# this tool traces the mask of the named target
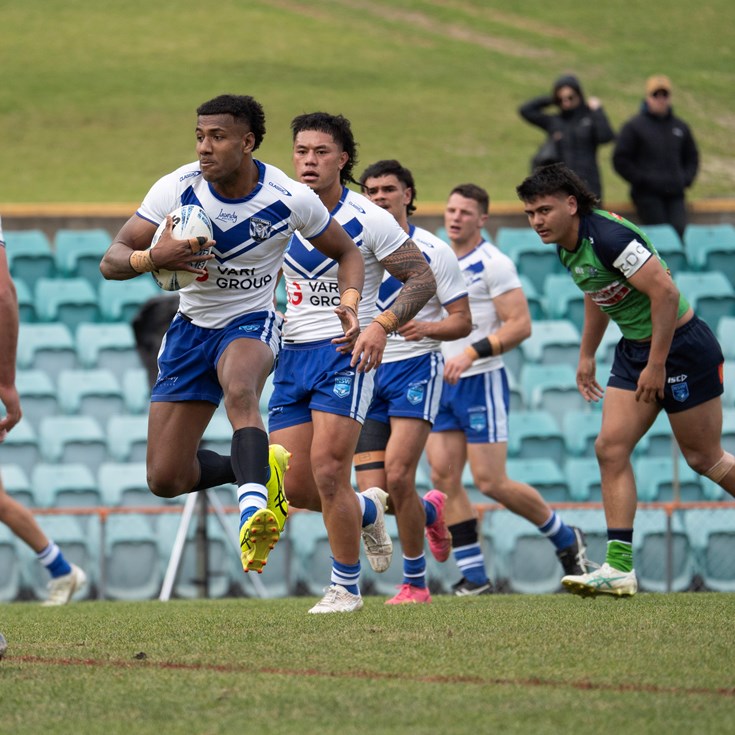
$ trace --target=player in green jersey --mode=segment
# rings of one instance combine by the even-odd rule
[[[580,179],[562,163],[538,168],[516,188],[531,226],[545,243],[555,244],[561,261],[585,296],[585,315],[577,374],[578,389],[588,401],[600,401],[604,392],[596,377],[595,353],[611,318],[622,331],[604,396],[602,426],[594,446],[599,464],[608,535],[606,563],[588,574],[565,576],[562,581],[566,588],[583,595],[631,595],[638,591],[632,552],[633,526],[637,502],[636,486],[631,461],[632,452],[662,409],[666,411],[672,430],[688,465],[735,496],[735,458],[721,446],[723,353],[708,324],[698,318],[677,288],[666,265],[641,229],[619,216],[596,208],[599,202]]]

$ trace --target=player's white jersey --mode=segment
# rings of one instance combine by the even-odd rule
[[[287,300],[286,319],[283,329],[283,341],[299,343],[317,341],[338,336],[343,333],[341,323],[333,310],[340,304],[340,294],[337,276],[337,263],[317,250],[298,233],[294,233],[288,246],[284,260],[283,273],[286,280]],[[331,213],[357,245],[365,263],[365,278],[358,313],[361,328],[366,327],[378,313],[376,301],[384,270],[380,262],[408,240],[408,236],[389,213],[361,195],[344,187],[340,201]]]
[[[255,160],[259,173],[258,181],[253,191],[243,199],[232,200],[221,198],[203,178],[198,162],[186,165],[163,177],[153,185],[137,212],[139,216],[157,225],[173,210],[184,204],[197,204],[206,211],[214,228],[215,258],[207,262],[206,273],[180,291],[180,309],[198,326],[220,328],[242,313],[272,310],[276,280],[289,239],[297,228],[307,239],[323,234],[330,221],[329,213],[317,196],[309,187],[288,177],[276,167]]]
[[[420,321],[440,321],[444,316],[442,307],[468,295],[464,279],[456,256],[450,246],[427,230],[409,225],[409,236],[420,249],[430,266],[437,284],[436,292],[413,319]],[[425,337],[419,341],[407,341],[396,333],[392,333],[388,338],[382,361],[384,363],[393,362],[441,350],[441,341]],[[378,296],[378,307],[381,311],[390,308],[398,295],[403,285],[398,279],[385,272]]]
[[[514,264],[510,258],[489,242],[483,241],[471,252],[459,258],[459,262],[468,292],[473,325],[471,333],[467,337],[452,341],[442,342],[442,352],[447,359],[459,354],[469,345],[487,337],[498,329],[501,324],[492,300],[510,290],[522,287]],[[503,366],[502,356],[493,356],[475,360],[469,368],[461,374],[463,378],[483,373]]]

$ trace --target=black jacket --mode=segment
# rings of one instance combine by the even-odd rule
[[[598,146],[614,139],[614,132],[603,109],[591,110],[587,105],[579,81],[572,75],[559,78],[554,85],[554,94],[541,96],[528,101],[519,108],[519,113],[526,121],[543,129],[556,139],[562,161],[585,181],[593,192],[602,197],[602,188],[596,153]],[[569,86],[577,91],[581,99],[580,105],[575,109],[552,114],[545,112],[545,108],[556,104],[555,93],[563,86]]]
[[[652,115],[644,103],[640,113],[626,122],[619,134],[613,153],[613,165],[617,173],[631,184],[631,197],[640,194],[652,194],[660,196],[680,196],[693,182],[698,171],[699,159],[697,147],[689,127],[671,112],[665,117]]]

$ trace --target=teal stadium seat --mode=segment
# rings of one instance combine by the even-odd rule
[[[13,602],[18,598],[21,592],[23,567],[20,549],[14,535],[6,525],[0,523],[0,602]]]
[[[61,322],[66,324],[73,333],[81,323],[98,321],[100,317],[100,311],[97,294],[95,290],[86,279],[77,278],[63,279],[57,278],[51,279],[41,278],[35,283],[34,296],[37,318],[42,322]]]
[[[721,441],[723,449],[731,454],[735,454],[735,408],[726,406],[723,410],[723,420],[721,436]],[[702,488],[702,492],[705,500],[712,501],[732,501],[732,496],[728,493],[719,485],[704,476],[700,476],[700,481]],[[735,380],[735,374],[732,379]]]
[[[558,464],[563,463],[565,456],[564,438],[554,416],[545,411],[521,411],[510,415],[509,424],[508,455],[513,458],[549,458]]]
[[[98,567],[98,552],[94,534],[90,535],[88,530],[80,521],[78,517],[63,515],[44,516],[37,517],[39,525],[48,538],[52,539],[61,548],[66,559],[83,569],[87,577],[87,584],[75,593],[72,599],[76,601],[92,598]],[[49,575],[30,548],[26,547],[21,553],[24,585],[38,600],[46,599]]]
[[[147,449],[148,423],[148,417],[144,415],[117,415],[111,417],[107,425],[108,455],[117,462],[145,462]]]
[[[224,411],[220,410],[215,413],[205,430],[203,435],[201,444],[202,448],[209,449],[220,454],[229,455],[231,452],[231,447],[233,432],[233,428]]]
[[[679,449],[675,439],[667,416],[665,412],[661,411],[657,416],[653,424],[640,441],[635,451],[635,455],[642,455],[659,458],[666,458],[670,461],[673,455],[679,455]]]
[[[104,228],[82,230],[72,229],[59,229],[54,238],[56,265],[56,270],[59,275],[70,278],[81,277],[96,285],[102,278],[99,266],[102,257],[112,242],[110,235]]]
[[[499,227],[497,234],[496,243],[499,249],[508,255],[514,262],[520,274],[526,276],[532,282],[538,293],[543,293],[545,279],[551,273],[564,274],[565,270],[558,258],[555,247],[542,242],[537,233],[528,227],[519,228],[507,227]]]
[[[122,385],[127,412],[133,414],[147,413],[150,401],[150,395],[151,391],[146,370],[142,368],[127,369],[122,379]]]
[[[7,464],[14,464],[20,466],[28,475],[41,458],[41,447],[37,433],[30,421],[23,419],[9,432],[0,446],[0,466]]]
[[[98,472],[97,481],[103,504],[109,507],[127,507],[160,506],[164,504],[164,500],[154,495],[148,488],[146,476],[146,463],[142,461],[134,461],[130,462],[106,462],[100,465]]]
[[[657,225],[646,225],[641,227],[669,268],[671,272],[675,275],[682,271],[689,270],[691,267],[687,260],[687,254],[681,239],[675,229],[669,224],[661,224]]]
[[[684,233],[684,243],[689,263],[695,270],[717,272],[724,274],[728,279],[731,285],[735,286],[735,226],[728,223],[720,224],[689,224]]]
[[[122,322],[131,323],[142,305],[149,299],[163,294],[148,273],[126,281],[115,281],[103,280],[98,286],[98,294],[102,320],[108,322]],[[178,298],[177,294],[170,298]]]
[[[644,502],[648,501],[661,502],[671,501],[677,499],[686,502],[704,500],[699,474],[690,468],[682,457],[673,458],[643,456],[636,459],[634,464],[639,501]],[[674,497],[678,486],[678,498]]]
[[[565,502],[569,501],[569,492],[565,477],[558,463],[547,457],[537,457],[533,458],[508,458],[507,463],[507,473],[510,478],[530,485],[536,488],[548,503]]]
[[[712,330],[716,332],[720,318],[725,316],[730,317],[735,316],[735,289],[726,276],[720,272],[682,272],[675,277],[675,281],[680,290],[689,301],[698,315],[708,323]]]
[[[557,558],[553,544],[529,521],[507,510],[498,510],[484,515],[482,523],[483,535],[491,538],[495,554],[496,577],[500,585],[506,586],[510,592],[535,594],[544,594],[559,591],[563,570]]]
[[[19,317],[20,322],[27,323],[36,321],[36,308],[34,298],[31,290],[24,280],[20,278],[15,278],[14,283],[17,297]]]
[[[666,532],[666,516],[664,510],[640,509],[636,512],[634,540],[634,564],[641,591],[662,592],[668,591],[667,572],[667,560],[669,556]],[[695,572],[695,558],[687,530],[684,526],[681,511],[672,515],[671,557],[672,561],[671,578],[671,591],[680,592],[691,589]]]
[[[36,369],[44,371],[55,380],[61,370],[77,367],[77,354],[72,333],[68,326],[62,323],[49,323],[47,324],[20,324],[19,330],[17,354],[17,365],[19,369]]]
[[[102,497],[95,476],[88,466],[79,462],[70,462],[62,464],[39,463],[31,473],[31,482],[34,489],[34,493],[41,507],[48,508],[83,508],[98,507],[102,505]]]
[[[569,411],[564,414],[562,420],[562,431],[564,438],[566,451],[570,456],[590,458],[595,458],[594,444],[601,428],[602,412],[588,409],[579,411]]]
[[[104,369],[111,370],[120,381],[127,370],[138,369],[142,367],[141,361],[136,346],[134,333],[130,324],[120,322],[118,323],[90,323],[80,324],[76,333],[76,347],[80,366],[87,369]]]
[[[520,347],[526,362],[539,363],[546,365],[564,363],[572,366],[576,369],[578,362],[581,333],[574,323],[566,319],[552,319],[548,320],[539,320],[533,323],[531,336],[522,343]]]
[[[707,590],[735,593],[735,508],[719,508],[715,510],[707,509],[692,509],[687,511],[685,517],[686,528],[696,553],[698,573]]]
[[[569,499],[574,502],[601,502],[601,480],[599,466],[596,458],[586,457],[570,457],[564,465],[564,472],[569,492]],[[566,521],[566,511],[563,515]]]
[[[727,361],[735,362],[735,317],[729,316],[725,316],[720,318],[717,328],[717,336],[725,357]]]
[[[36,506],[36,501],[32,486],[30,482],[29,476],[22,466],[13,464],[3,464],[0,468],[0,476],[6,493],[26,507],[31,508]]]
[[[116,600],[143,600],[156,598],[160,590],[163,577],[157,538],[146,516],[141,514],[128,513],[124,514],[111,514],[107,520],[104,549],[106,568],[106,576],[104,594],[106,598]]]
[[[107,438],[98,421],[92,416],[66,416],[46,417],[41,421],[39,429],[39,444],[44,462],[59,464],[72,463],[86,464],[93,473],[97,472],[100,464],[108,459]]]
[[[607,373],[603,375],[599,369],[599,363],[605,363],[612,364],[614,358],[616,346],[622,337],[622,333],[618,325],[614,322],[610,321],[598,347],[595,357],[598,364],[598,382],[604,386],[608,377]]]
[[[10,273],[14,279],[22,279],[32,291],[36,283],[41,278],[49,278],[55,276],[55,257],[49,240],[43,231],[36,229],[29,230],[5,231],[4,236]]]
[[[548,318],[547,305],[541,294],[534,285],[532,281],[525,275],[519,274],[520,281],[529,306],[529,309],[532,320],[539,320]]]
[[[298,589],[304,594],[321,597],[325,587],[330,585],[331,565],[331,551],[323,518],[321,513],[309,512],[299,512],[292,514],[289,518],[287,526],[289,536],[292,541],[296,563],[295,574]]]
[[[587,403],[577,389],[575,368],[568,364],[549,364],[525,363],[522,369],[520,380],[525,405],[531,410],[544,410],[550,412],[560,426],[565,414],[570,411],[581,411],[587,408]]]
[[[724,365],[723,377],[724,379],[724,392],[722,397],[723,407],[728,408],[735,408],[735,361],[726,361]]]
[[[42,418],[59,414],[59,404],[56,388],[48,374],[44,370],[17,370],[16,375],[16,387],[20,397],[24,420],[29,420],[34,427],[38,427]]]
[[[63,414],[91,416],[97,420],[103,428],[111,418],[125,412],[125,401],[122,389],[114,373],[105,369],[62,370],[58,377],[58,395],[59,405]]]
[[[584,294],[567,274],[549,274],[544,281],[543,300],[548,318],[556,320],[569,320],[581,332],[584,321]]]

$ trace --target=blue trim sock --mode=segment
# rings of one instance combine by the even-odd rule
[[[53,578],[57,578],[71,573],[71,566],[65,558],[57,545],[51,540],[47,547],[37,554],[37,557],[41,563],[48,571]]]
[[[575,535],[571,528],[564,523],[554,510],[550,517],[543,525],[538,527],[539,531],[548,538],[554,545],[559,550],[567,548],[575,543]]]
[[[476,518],[451,525],[449,530],[452,537],[453,555],[457,565],[465,579],[478,585],[486,584],[489,580],[486,573],[484,557],[479,541]]]
[[[332,557],[332,562],[331,583],[342,586],[353,595],[360,595],[359,584],[359,579],[361,567],[360,561],[353,565],[341,563]]]
[[[425,526],[431,526],[436,520],[437,514],[437,510],[435,506],[430,502],[426,500],[422,500],[426,516]]]
[[[360,503],[362,515],[361,527],[365,527],[375,522],[377,515],[377,508],[374,502],[371,498],[367,497],[360,493],[358,493],[358,499]]]
[[[403,558],[403,584],[408,584],[420,588],[426,588],[426,561],[425,554],[423,553],[417,557],[407,557],[404,553]]]

